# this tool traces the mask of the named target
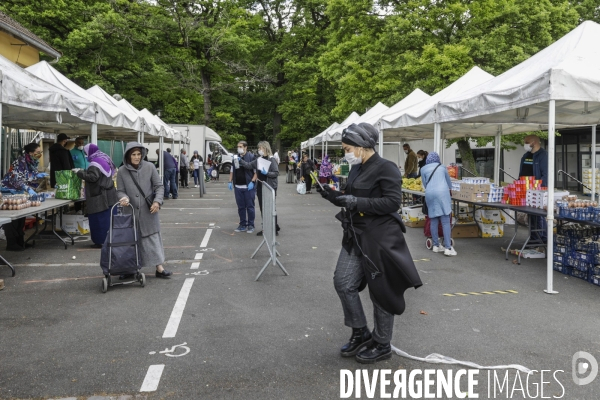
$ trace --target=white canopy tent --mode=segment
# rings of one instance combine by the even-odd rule
[[[402,110],[384,115],[380,121],[380,127],[384,133],[383,135],[386,140],[398,140],[401,138],[417,138],[422,139],[428,137],[434,137],[434,150],[442,155],[442,138],[440,126],[436,122],[436,109],[437,103],[458,93],[464,92],[485,82],[493,78],[493,76],[477,67],[473,67],[470,71],[450,85],[429,98],[407,109]]]
[[[331,142],[337,142],[341,141],[341,136],[343,129],[344,129],[358,119],[360,116],[357,112],[352,112],[346,119],[335,128],[331,131],[327,133],[326,141]]]
[[[130,115],[137,115],[141,120],[141,130],[138,131],[142,134],[138,139],[138,141],[143,142],[144,138],[143,134],[147,133],[152,136],[160,136],[166,133],[162,131],[165,126],[161,119],[161,124],[155,124],[150,121],[146,121],[143,116],[139,110],[132,105],[125,99],[117,100],[103,89],[97,85],[95,85],[87,89],[87,91],[93,94],[97,97],[101,98],[115,105],[120,109]],[[160,119],[156,116],[152,121]]]
[[[131,133],[141,130],[141,119],[136,115],[124,112],[109,102],[99,98],[77,85],[51,66],[46,61],[42,61],[25,69],[47,82],[65,91],[74,95],[88,100],[94,103],[96,107],[96,117],[95,122],[99,133],[115,134],[117,132],[122,132]],[[97,143],[97,138],[92,133],[92,142]]]
[[[600,25],[594,22],[586,21],[552,45],[501,75],[471,90],[443,100],[438,106],[438,120],[442,125],[457,129],[461,126],[495,127],[499,134],[530,131],[534,129],[548,129],[548,191],[554,191],[555,175],[555,126],[592,126],[592,149],[596,149],[596,127],[600,121],[600,50],[597,45],[600,40]],[[553,255],[554,202],[549,201],[547,211],[547,253]],[[556,293],[553,288],[553,260],[551,256],[547,258],[547,293]],[[592,166],[596,165],[596,151],[592,150]],[[593,168],[592,191],[595,192],[595,168]]]

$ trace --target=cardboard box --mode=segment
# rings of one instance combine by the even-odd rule
[[[89,222],[88,218],[87,218],[82,215],[63,215],[63,225],[66,232],[70,234],[85,235],[90,233]],[[60,219],[58,216],[55,220],[55,228],[58,232],[61,230],[60,223]]]
[[[482,203],[483,202],[487,202],[489,193],[481,192],[473,193],[469,193],[461,191],[461,192],[457,193],[457,199],[472,202]]]
[[[475,211],[475,220],[482,223],[487,224],[493,224],[504,223],[504,217],[502,214],[501,210],[497,209],[480,209]]]
[[[475,238],[479,237],[479,230],[477,224],[458,224],[453,227],[452,234],[453,238]]]
[[[418,206],[404,207],[402,208],[402,212],[401,214],[403,221],[414,221],[412,222],[420,221],[424,221],[425,219],[425,214],[422,213],[422,205],[416,205]]]
[[[484,192],[489,193],[491,190],[491,185],[489,184],[475,184],[461,183],[461,186],[460,191],[463,192],[471,192],[469,193]]]
[[[496,238],[503,237],[504,229],[504,228],[503,224],[481,224],[480,227],[480,236],[484,238]]]
[[[404,224],[406,227],[415,228],[424,228],[425,226],[426,221],[424,220],[421,220],[417,221],[410,221],[404,222]]]

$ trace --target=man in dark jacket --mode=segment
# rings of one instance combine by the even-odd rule
[[[255,228],[254,226],[255,220],[255,204],[256,186],[257,175],[255,171],[246,169],[242,167],[237,157],[241,158],[247,163],[251,163],[255,158],[247,149],[248,145],[246,141],[240,141],[237,146],[238,155],[234,157],[234,168],[231,169],[228,186],[229,190],[234,190],[240,220],[238,228],[233,232],[242,232],[253,233]]]
[[[178,198],[177,177],[177,162],[171,154],[167,151],[163,151],[163,156],[162,160],[164,164],[163,174],[164,196],[164,200],[169,199],[169,195],[171,192],[173,200]],[[159,156],[157,159],[157,167],[159,166],[160,158]],[[158,156],[160,150],[156,150]]]
[[[51,187],[55,187],[56,183],[55,172],[65,170],[71,170],[75,168],[71,154],[65,147],[66,143],[70,138],[66,134],[62,133],[57,136],[57,142],[49,148],[50,158],[50,175]]]
[[[539,137],[534,135],[528,135],[524,140],[524,147],[526,151],[521,160],[519,176],[534,176],[536,180],[542,180],[542,186],[547,188],[548,168],[548,154],[546,150],[541,147],[541,142]]]
[[[534,176],[536,180],[542,180],[542,187],[547,187],[548,169],[548,154],[546,150],[541,147],[541,142],[539,137],[535,135],[527,135],[524,140],[524,148],[526,152],[522,157],[520,167],[519,176]],[[539,230],[537,233],[541,241],[546,242],[547,234],[547,224],[545,218],[541,217],[530,216],[530,223],[535,224]]]

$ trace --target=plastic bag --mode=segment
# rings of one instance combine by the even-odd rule
[[[302,194],[302,195],[306,194],[306,186],[304,182],[299,182],[297,185],[297,190],[298,194]]]

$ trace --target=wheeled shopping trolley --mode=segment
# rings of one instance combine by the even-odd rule
[[[139,282],[143,288],[147,282],[144,273],[140,272],[140,267],[138,247],[138,235],[134,207],[130,204],[128,205],[132,210],[131,214],[123,214],[124,208],[118,203],[113,205],[110,211],[110,225],[109,230],[101,251],[101,265],[104,275],[101,288],[103,293],[107,293],[108,287],[119,285],[124,285]],[[113,276],[132,275],[132,279],[124,280],[120,282],[113,282]]]
[[[431,226],[430,228],[431,221],[428,216],[425,216],[426,220],[424,230],[424,235],[426,236],[426,240],[425,244],[427,249],[431,250],[433,246],[433,242],[431,232]],[[440,242],[441,243],[443,243],[443,234],[441,222],[438,226],[438,234]],[[454,240],[455,239],[451,238],[451,246],[454,247]],[[454,225],[454,224],[450,225],[453,229]],[[451,216],[450,215],[452,221],[452,214]]]

